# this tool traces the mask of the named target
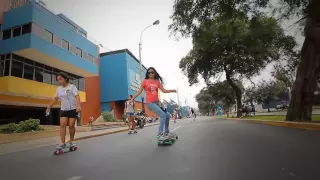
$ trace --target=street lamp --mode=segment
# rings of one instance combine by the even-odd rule
[[[143,30],[141,33],[140,37],[139,48],[139,55],[140,71],[140,76],[141,84],[143,80],[142,71],[142,63],[141,59],[142,43],[142,36],[144,31],[150,27],[152,27],[152,26],[160,24],[160,21],[159,20],[155,20],[157,21],[153,22],[153,24],[148,26],[144,29]]]

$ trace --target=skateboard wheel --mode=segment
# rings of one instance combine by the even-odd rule
[[[59,154],[63,154],[65,152],[63,150],[59,150]]]
[[[59,155],[59,151],[54,151],[54,155]]]
[[[176,139],[178,139],[178,136],[176,136]]]

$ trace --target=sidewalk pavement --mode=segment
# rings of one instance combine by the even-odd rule
[[[59,132],[55,131],[46,131],[45,133],[43,132],[35,132],[11,134],[0,134],[0,154],[4,154],[33,149],[48,146],[59,144],[60,142]],[[76,141],[79,140],[91,138],[105,135],[110,134],[127,131],[129,129],[126,127],[116,127],[118,128],[113,128],[101,130],[93,131],[77,132],[76,135]],[[150,123],[145,126],[150,126],[156,125],[159,123],[155,122],[157,123]],[[67,134],[67,140],[68,138],[68,132]]]
[[[235,120],[247,122],[252,123],[262,124],[276,126],[291,128],[305,129],[310,130],[320,131],[320,123],[316,123],[300,122],[281,121],[267,120],[248,119],[243,118],[224,118],[222,119],[231,120]]]

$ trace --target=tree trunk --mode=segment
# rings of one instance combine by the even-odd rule
[[[241,102],[242,96],[242,92],[240,88],[235,84],[231,78],[231,74],[226,71],[226,79],[227,81],[234,90],[236,94],[237,110],[237,116],[239,119],[242,115],[242,100]]]
[[[305,32],[306,37],[301,51],[302,59],[297,72],[296,79],[293,86],[291,93],[291,101],[287,113],[286,117],[286,121],[311,121],[312,109],[314,97],[314,93],[316,89],[317,83],[317,78],[319,73],[320,67],[320,15],[319,10],[320,0],[315,4],[319,5],[311,7],[309,12],[309,16],[306,21]]]

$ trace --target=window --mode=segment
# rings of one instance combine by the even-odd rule
[[[36,62],[34,62],[35,66],[41,68],[43,68],[44,65],[40,63]]]
[[[90,62],[94,62],[94,57],[93,56],[89,54],[89,60]]]
[[[77,48],[77,55],[80,57],[82,57],[82,50],[79,48]]]
[[[26,79],[33,80],[34,78],[33,79],[34,71],[34,66],[29,66],[31,65],[24,64],[24,71],[23,78]]]
[[[0,57],[0,77],[3,76],[4,66],[4,57],[2,54]]]
[[[78,90],[81,91],[85,91],[85,82],[84,78],[80,78],[79,81],[79,86]]]
[[[66,41],[62,39],[62,48],[67,49],[65,50],[69,50],[69,43]]]
[[[12,54],[12,59],[16,61],[24,62],[24,58],[15,54]]]
[[[10,60],[5,60],[4,63],[4,76],[9,76],[10,68]]]
[[[71,44],[69,44],[70,48],[69,47],[70,52],[75,53],[73,54],[77,54],[77,48]]]
[[[43,82],[43,78],[44,80],[43,75],[43,69],[41,68],[35,67],[35,81],[42,82]]]
[[[9,29],[4,31],[3,30],[3,35],[2,39],[5,40],[11,38],[11,29]]]
[[[53,36],[53,44],[54,44],[60,47],[62,46],[62,39],[54,35]]]
[[[26,24],[22,26],[22,35],[26,34],[31,33],[31,22],[30,24]]]
[[[46,30],[35,24],[32,24],[32,32],[38,36],[52,43],[53,41],[53,34],[50,32]]]
[[[43,38],[51,43],[53,42],[53,34],[50,32],[44,29],[43,30]]]
[[[51,72],[52,74],[52,72],[45,70],[43,72],[43,82],[49,84],[51,84],[52,76]]]
[[[13,29],[13,37],[16,37],[21,35],[21,26],[14,28]]]
[[[12,60],[11,71],[11,76],[13,76],[17,77],[22,78],[23,68],[23,63],[21,62]]]
[[[52,84],[58,86],[59,84],[57,80],[56,81],[56,77],[58,73],[59,72],[54,71],[52,75]]]
[[[6,60],[10,60],[10,54],[6,54],[5,57]]]
[[[24,58],[24,63],[30,65],[34,66],[34,61],[30,60],[31,59]]]

